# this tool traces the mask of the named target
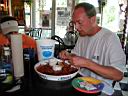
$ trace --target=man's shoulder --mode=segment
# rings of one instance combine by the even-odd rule
[[[5,45],[9,44],[9,40],[2,34],[0,32],[0,45]]]
[[[23,41],[24,39],[27,43],[27,41],[32,42],[36,42],[35,39],[25,34],[22,34]]]
[[[113,32],[110,30],[106,28],[102,28],[102,31],[101,29],[104,39],[105,37],[108,38],[112,38],[118,35],[114,32]]]

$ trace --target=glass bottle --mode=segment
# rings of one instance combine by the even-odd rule
[[[11,60],[11,52],[9,47],[8,46],[4,46],[3,51],[4,49],[4,59],[3,57],[4,61],[4,62],[8,63],[12,63]]]
[[[5,73],[4,73],[6,76],[5,81],[4,79],[2,83],[12,83],[13,79],[13,69],[12,62],[11,51],[10,46],[3,46],[2,49],[2,56],[1,57],[2,61],[1,59],[2,63],[2,67]]]
[[[3,46],[0,46],[0,83],[4,80],[6,79],[6,74],[4,66],[3,58],[4,54]]]

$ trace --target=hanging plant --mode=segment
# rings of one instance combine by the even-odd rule
[[[98,0],[99,6],[99,12],[100,14],[103,10],[103,7],[107,4],[107,0]]]
[[[25,0],[26,3],[30,6],[31,6],[33,0]]]

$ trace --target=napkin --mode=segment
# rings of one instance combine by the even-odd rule
[[[14,34],[12,35],[11,36],[11,43],[12,57],[13,66],[14,74],[15,77],[18,78],[22,77],[24,74],[23,59],[23,54],[22,39],[22,35],[20,34]]]
[[[113,86],[111,86],[106,82],[103,81],[102,83],[104,84],[104,88],[103,88],[102,92],[110,96],[114,93],[114,89],[111,87]]]

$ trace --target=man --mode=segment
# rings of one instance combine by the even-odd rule
[[[77,5],[76,5],[72,16],[72,20],[74,23],[76,30],[79,32],[79,36],[80,35],[74,48],[71,52],[72,53],[69,53],[65,51],[60,52],[60,58],[67,59],[69,59],[69,62],[75,66],[79,67],[81,68],[80,73],[83,76],[90,76],[98,79],[103,80],[107,82],[112,85],[112,82],[121,80],[123,77],[123,72],[122,72],[125,65],[126,56],[125,55],[121,46],[119,38],[116,35],[116,34],[107,29],[100,27],[96,22],[96,11],[93,5],[92,5],[88,3],[81,3]]]
[[[10,44],[10,34],[19,34],[18,31],[18,23],[14,17],[10,16],[3,16],[5,17],[1,18],[0,23],[1,30],[0,37],[0,46],[6,45]],[[36,49],[36,42],[33,38],[28,36],[24,34],[22,34],[23,46],[23,48],[32,48]]]

